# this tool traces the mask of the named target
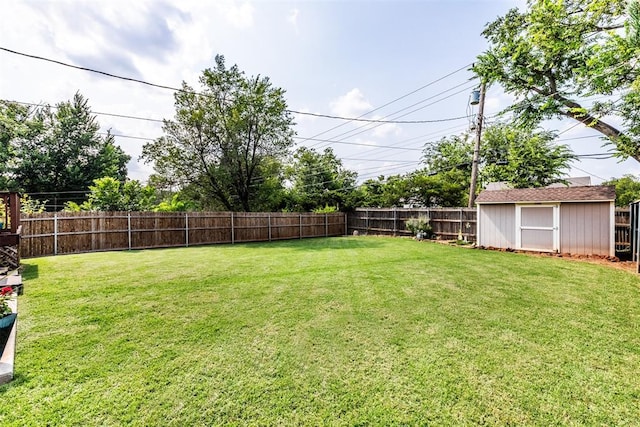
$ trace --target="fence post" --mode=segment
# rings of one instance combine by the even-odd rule
[[[268,217],[268,240],[271,241],[272,239],[272,232],[271,219],[271,215],[269,212]]]
[[[344,214],[345,236],[349,235],[348,234],[348,214],[345,212]]]
[[[54,255],[57,255],[58,253],[58,221],[57,214],[58,213],[54,214]]]
[[[325,237],[328,237],[328,215],[329,214],[325,213]]]
[[[231,215],[231,243],[234,244],[235,242],[234,222],[234,214],[232,210]]]
[[[128,249],[131,250],[132,248],[132,239],[131,220],[131,216],[130,212],[128,212],[127,217],[127,221],[128,241]]]
[[[189,227],[188,216],[188,212],[185,212],[185,246],[188,247],[189,245]]]
[[[397,234],[397,211],[395,205],[393,208],[393,221],[394,219],[393,228],[393,236],[395,237]]]
[[[369,213],[368,209],[366,210],[365,211],[365,234],[368,234],[369,228]]]
[[[302,239],[302,214],[299,214],[299,238]]]

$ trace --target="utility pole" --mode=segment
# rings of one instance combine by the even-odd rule
[[[476,137],[473,155],[471,177],[471,181],[469,195],[468,207],[472,208],[474,204],[476,196],[476,192],[478,171],[479,156],[483,119],[483,114],[485,99],[485,83],[483,82],[480,88],[480,96],[477,119],[476,130]]]

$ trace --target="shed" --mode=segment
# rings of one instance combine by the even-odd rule
[[[476,199],[478,215],[478,232],[477,242],[479,246],[524,250],[567,253],[579,255],[592,255],[615,256],[615,188],[611,186],[577,186],[575,187],[553,187],[499,190],[486,190],[481,192]]]

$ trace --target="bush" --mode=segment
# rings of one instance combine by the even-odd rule
[[[319,213],[317,214],[328,213],[332,213],[339,212],[338,208],[334,206],[325,205],[325,207],[323,208],[317,208],[313,209],[313,213]]]
[[[407,230],[411,231],[412,234],[417,236],[419,232],[426,238],[431,238],[433,235],[433,230],[430,224],[430,218],[425,216],[421,216],[417,218],[410,218],[405,222],[405,226]]]

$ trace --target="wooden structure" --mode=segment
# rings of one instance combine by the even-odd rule
[[[195,212],[57,212],[23,215],[20,251],[23,258],[40,256],[101,251],[173,247],[228,243],[257,242],[318,237],[341,236],[346,233],[346,215],[342,213],[319,214],[311,213],[281,213]]]
[[[615,210],[615,232],[616,252],[617,256],[631,259],[632,252],[631,249],[631,242],[632,238],[631,233],[631,227],[630,208],[617,207]]]
[[[638,273],[640,273],[640,201],[636,201],[630,204],[630,228],[629,232],[630,236],[630,249],[631,253],[632,261],[636,262],[636,268]]]
[[[476,229],[476,210],[467,208],[358,208],[348,215],[348,235],[356,231],[361,234],[367,234],[401,236],[412,236],[411,232],[406,229],[406,221],[411,218],[425,217],[429,219],[434,233],[437,238],[445,240],[455,240],[460,237],[471,242],[475,241]]]
[[[567,253],[579,255],[615,256],[615,188],[611,186],[579,186],[577,187],[555,187],[483,191],[476,200],[478,212],[478,246],[510,249]]]
[[[17,269],[20,264],[20,239],[21,227],[20,204],[20,197],[19,193],[13,192],[0,192],[0,202],[2,214],[0,218],[0,267],[6,267],[10,269]]]

